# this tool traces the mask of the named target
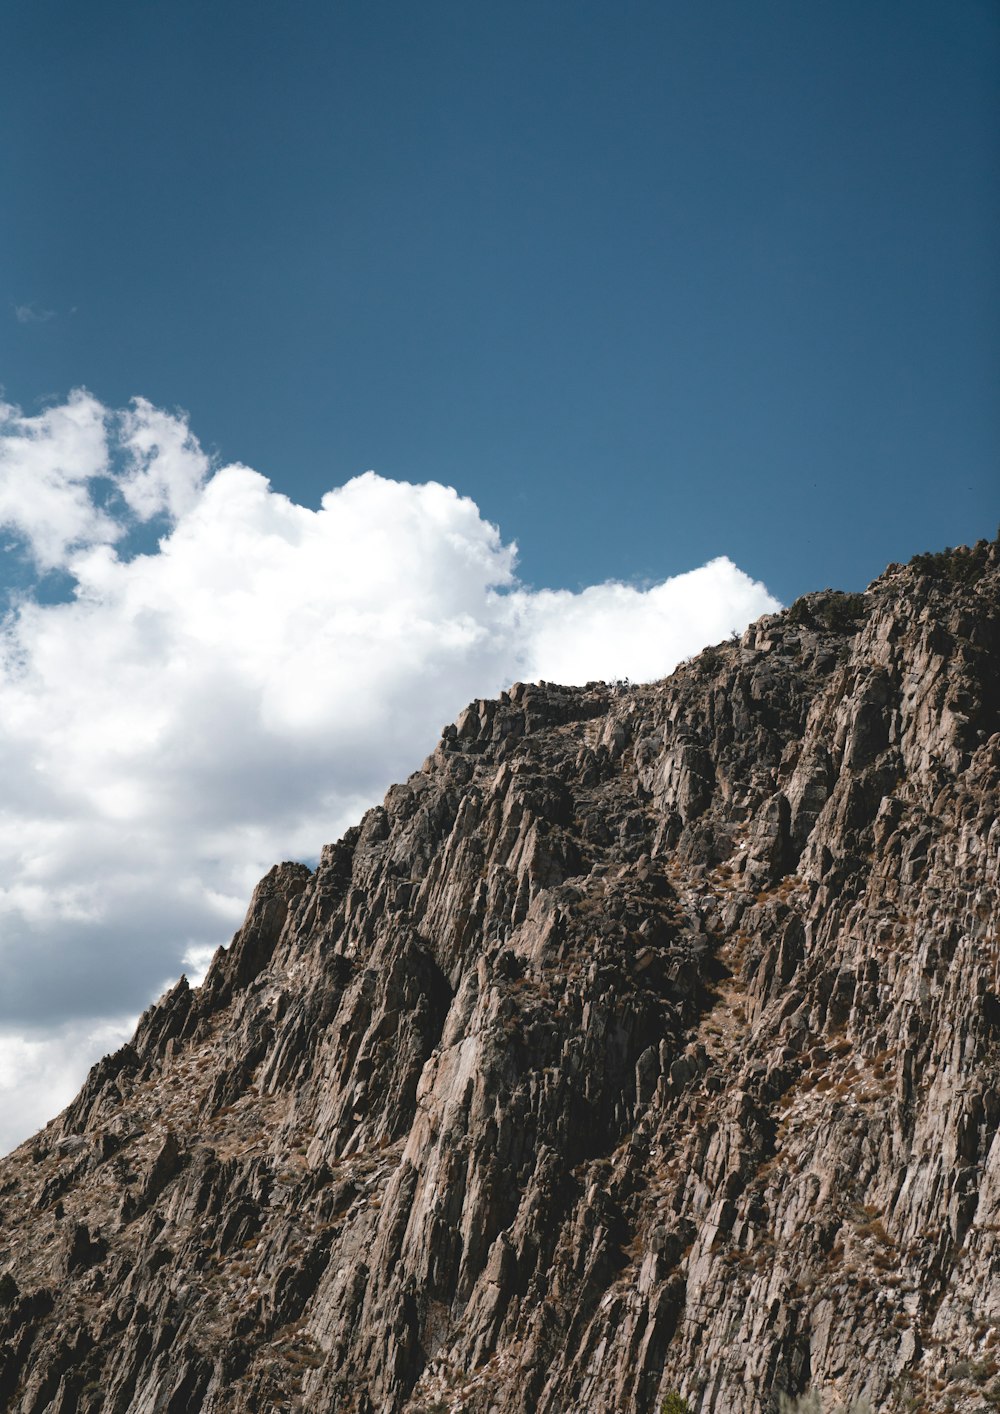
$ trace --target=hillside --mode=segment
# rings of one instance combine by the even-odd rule
[[[877,1412],[1000,1408],[1000,979],[997,896],[1000,855],[1000,542],[893,566],[863,595],[812,594],[651,685],[525,686],[467,708],[424,765],[309,868],[282,863],[258,885],[244,924],[197,990],[183,980],[144,1015],[132,1043],[96,1066],[72,1106],[0,1165],[0,1407],[22,1414],[178,1414],[289,1409],[318,1414],[651,1414],[675,1390],[700,1414],[764,1414],[784,1391],[820,1390],[828,1402],[864,1397]]]

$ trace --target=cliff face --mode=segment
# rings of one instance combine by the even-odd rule
[[[780,1391],[821,1390],[829,1402],[864,1396],[877,1411],[992,1408],[1000,1354],[1000,989],[997,937],[1000,751],[1000,547],[984,545],[892,569],[863,596],[812,595],[651,686],[525,687],[467,708],[423,767],[309,869],[281,864],[258,885],[244,925],[196,991],[182,981],[143,1017],[133,1042],[98,1065],[71,1107],[0,1167],[0,1405],[23,1414],[289,1410],[477,1414],[651,1414],[674,1389],[697,1411],[773,1411]]]

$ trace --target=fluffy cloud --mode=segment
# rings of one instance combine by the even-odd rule
[[[184,420],[141,401],[114,413],[82,393],[34,418],[3,407],[0,428],[0,520],[40,571],[60,570],[74,591],[56,603],[22,591],[5,618],[0,639],[0,761],[6,785],[0,821],[0,1145],[14,1143],[63,1104],[89,1064],[170,975],[195,968],[237,927],[254,881],[276,858],[313,858],[395,780],[410,773],[467,701],[523,679],[653,678],[777,604],[725,558],[645,590],[612,583],[569,592],[530,591],[515,578],[515,551],[467,498],[442,485],[391,482],[370,472],[326,493],[317,512],[297,505],[244,465],[211,468]],[[137,552],[130,534],[147,522],[163,531],[158,544]]]
[[[102,407],[86,394],[77,392],[65,405],[54,407],[36,417],[23,417],[18,409],[0,402],[0,524],[22,536],[40,569],[49,570],[62,565],[70,546],[114,539],[119,532],[114,522],[92,499],[92,486],[107,470],[108,450]]]

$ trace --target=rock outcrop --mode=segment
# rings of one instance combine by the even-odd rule
[[[144,1015],[132,1043],[95,1066],[74,1104],[0,1166],[0,1406],[25,1414],[181,1414],[288,1409],[320,1414],[653,1414],[674,1390],[702,1414],[760,1414],[808,1387],[833,1404],[863,1398],[877,1411],[1000,1408],[1000,976],[997,897],[1000,860],[1000,544],[983,544],[893,567],[863,595],[812,594],[651,685],[525,686],[467,708],[421,769],[322,855],[317,869],[280,864],[258,885],[244,925],[196,990],[182,980]]]

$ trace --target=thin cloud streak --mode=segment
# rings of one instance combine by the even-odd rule
[[[19,324],[24,325],[46,323],[56,318],[56,311],[44,308],[38,308],[28,302],[24,304],[14,304],[13,309],[14,317]]]

